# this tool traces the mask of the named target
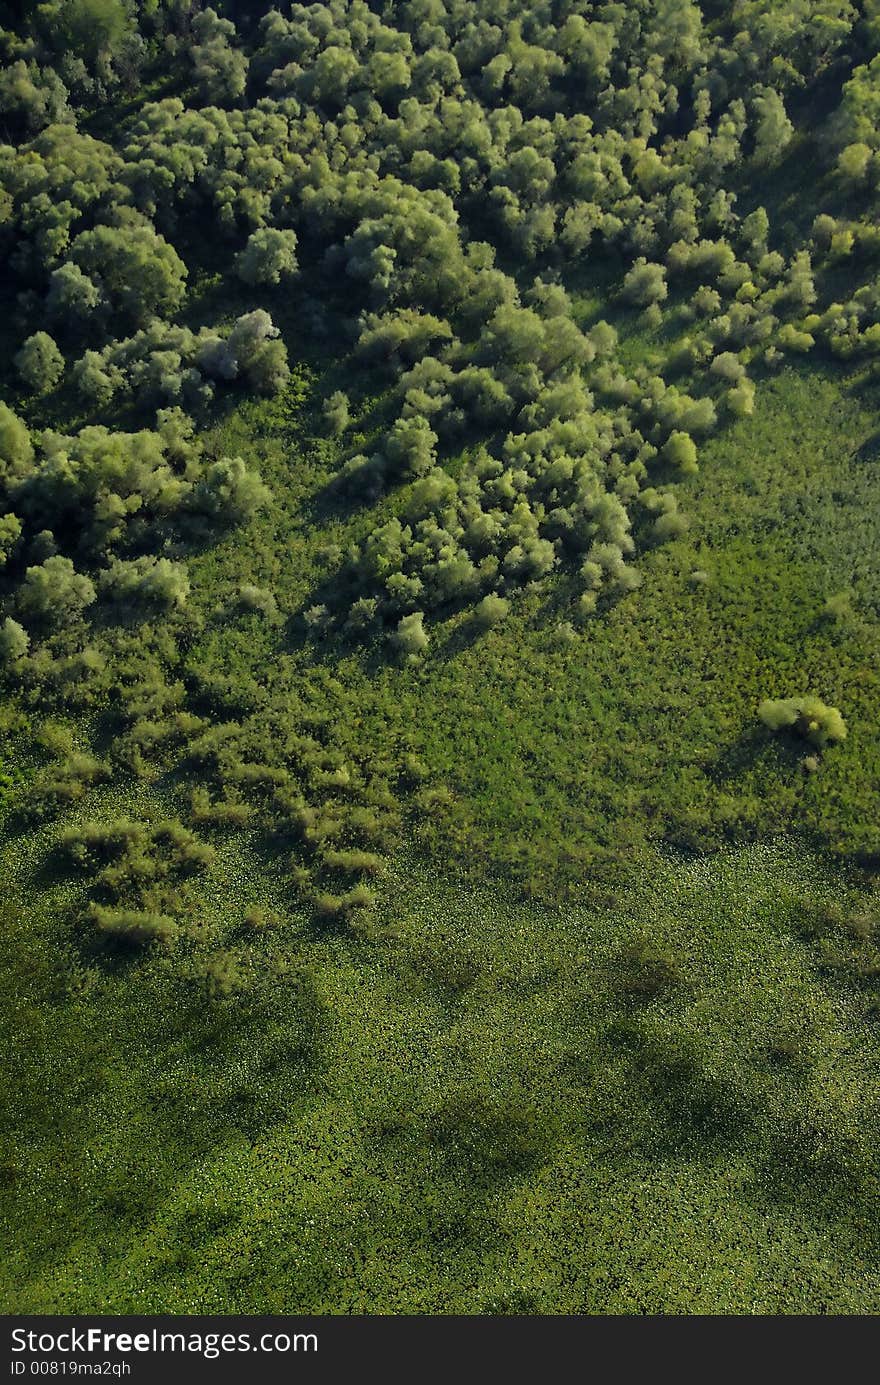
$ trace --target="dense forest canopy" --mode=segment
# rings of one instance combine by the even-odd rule
[[[870,878],[880,863],[874,726],[880,592],[867,547],[848,533],[836,459],[805,456],[807,396],[824,409],[823,384],[804,391],[760,480],[722,479],[729,438],[773,447],[761,406],[806,379],[848,381],[839,436],[856,438],[880,380],[880,0],[539,0],[201,4],[201,0],[52,0],[0,4],[0,237],[4,258],[0,424],[0,806],[10,841],[37,832],[46,868],[77,891],[63,943],[81,969],[169,961],[169,976],[220,1006],[259,989],[246,947],[282,928],[288,907],[324,936],[387,941],[382,911],[389,863],[413,842],[460,870],[505,870],[529,896],[609,903],[642,875],[657,844],[699,853],[792,829]],[[282,870],[283,905],[254,898],[231,926],[207,927],[199,895],[236,838]],[[666,994],[668,963],[635,945],[632,989]]]

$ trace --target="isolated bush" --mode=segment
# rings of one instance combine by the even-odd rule
[[[824,603],[820,612],[822,619],[839,626],[851,626],[857,621],[857,615],[853,603],[852,591],[844,590],[831,594]]]
[[[231,997],[247,989],[247,982],[235,957],[228,952],[221,952],[197,964],[194,973],[194,979],[202,984],[208,996],[213,1000]]]
[[[155,941],[167,946],[175,941],[179,933],[179,926],[173,918],[155,911],[127,909],[114,909],[93,904],[89,911],[88,918],[104,936],[127,944],[140,945]]]
[[[845,147],[838,156],[836,170],[843,185],[848,191],[857,190],[864,186],[868,180],[873,156],[873,152],[870,146],[861,142],[855,142]]]
[[[652,526],[652,533],[659,542],[666,542],[682,537],[687,533],[689,526],[688,518],[676,509],[670,509],[664,513],[660,514]]]
[[[392,641],[400,653],[411,658],[427,650],[429,640],[427,633],[424,629],[424,614],[418,610],[401,618],[392,637]]]
[[[383,865],[382,858],[375,853],[359,849],[327,849],[323,852],[322,859],[325,868],[351,874],[375,875],[381,872]]]
[[[486,630],[500,623],[508,616],[510,605],[508,600],[495,594],[488,594],[475,606],[473,614],[473,621],[479,629]]]
[[[243,610],[257,612],[271,620],[277,617],[278,613],[277,601],[272,591],[268,589],[249,584],[244,584],[239,591],[238,598],[239,604]]]
[[[684,979],[679,962],[674,956],[647,937],[637,937],[624,947],[616,960],[622,989],[631,995],[647,1000],[683,987]]]
[[[221,459],[210,466],[193,491],[192,506],[218,520],[228,523],[243,523],[252,518],[256,511],[268,502],[271,493],[262,481],[258,472],[250,471],[241,457]]]
[[[684,474],[693,474],[698,471],[697,450],[695,443],[688,433],[673,430],[662,450],[663,457]]]
[[[797,698],[763,701],[758,708],[758,714],[763,723],[772,731],[789,730],[820,748],[844,740],[847,734],[846,724],[838,708],[827,705],[813,694]]]
[[[752,415],[754,411],[755,393],[755,384],[745,377],[738,386],[727,391],[725,397],[725,401],[730,412],[736,417],[744,417]]]

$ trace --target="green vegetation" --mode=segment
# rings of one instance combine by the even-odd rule
[[[59,946],[58,920],[79,908],[76,880],[43,881],[37,911],[6,900],[3,931],[13,960],[3,997],[11,1061],[3,1099],[21,1134],[3,1153],[4,1303],[19,1311],[172,1311],[460,1312],[873,1313],[880,1303],[875,1221],[880,1050],[876,1020],[878,945],[876,895],[848,888],[805,853],[757,846],[693,864],[655,858],[649,878],[613,910],[549,909],[514,902],[498,890],[465,890],[407,861],[386,882],[382,942],[311,931],[307,918],[290,914],[283,874],[233,838],[210,867],[200,902],[201,927],[227,940],[208,968],[173,966],[161,946],[139,963],[118,952],[112,971],[71,941]],[[42,838],[10,858],[25,896],[45,850]],[[258,928],[246,916],[254,896],[271,906]]]
[[[777,701],[765,700],[758,709],[761,720],[772,730],[791,728],[817,746],[821,747],[844,739],[847,733],[846,725],[837,708],[827,706],[818,698],[810,696],[804,698],[786,699]]]
[[[196,0],[55,0],[30,12],[0,3],[0,238],[7,255],[0,441],[0,847],[11,887],[2,924],[9,951],[0,1009],[14,1056],[0,1173],[16,1195],[4,1217],[5,1300],[19,1311],[876,1312],[876,1115],[880,737],[880,509],[876,493],[880,333],[880,24],[869,5],[638,0],[635,4],[446,3],[207,6]]]

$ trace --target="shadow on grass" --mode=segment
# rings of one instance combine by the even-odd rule
[[[754,726],[744,731],[703,766],[713,780],[727,783],[751,772],[760,761],[765,761],[769,768],[795,771],[803,755],[808,749],[806,742],[799,742],[793,737],[775,737],[762,726]]]
[[[154,969],[60,1007],[55,998],[60,960],[39,956],[23,944],[6,955],[25,1004],[3,1009],[16,1018],[15,1043],[10,1042],[0,1106],[5,1135],[1,1175],[8,1187],[22,1186],[30,1195],[8,1202],[5,1225],[24,1277],[56,1270],[81,1238],[109,1257],[126,1250],[131,1235],[142,1237],[146,1226],[194,1166],[230,1144],[255,1144],[280,1122],[304,1118],[321,1089],[329,1022],[315,979],[306,968],[271,980],[251,995],[218,1002]],[[188,1232],[194,1246],[217,1233],[209,1209],[196,1206]]]

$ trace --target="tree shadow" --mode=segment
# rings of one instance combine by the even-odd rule
[[[435,655],[445,661],[449,661],[465,653],[471,649],[491,632],[471,615],[458,622],[443,638],[434,642],[433,647]],[[459,611],[466,608],[462,605],[458,607]]]
[[[631,1102],[634,1113],[640,1106],[651,1115],[638,1129],[626,1134],[632,1148],[638,1148],[640,1157],[660,1160],[690,1154],[721,1153],[751,1135],[755,1125],[755,1115],[748,1098],[731,1076],[717,1070],[707,1059],[698,1040],[687,1033],[651,1033],[640,1028],[637,1008],[629,1018],[624,1015],[612,1025],[606,1036],[612,1047],[627,1058],[631,1092],[640,1094],[641,1102]],[[623,1136],[625,1127],[616,1133]]]
[[[718,781],[732,781],[751,771],[760,760],[774,761],[779,765],[789,766],[797,763],[793,742],[790,746],[761,726],[755,726],[747,729],[720,751],[718,755],[703,763],[704,771]]]
[[[105,1257],[124,1256],[194,1166],[231,1144],[255,1144],[279,1123],[304,1119],[321,1095],[330,1019],[308,967],[271,979],[257,993],[227,1001],[210,1001],[201,990],[152,970],[112,991],[101,988],[58,1010],[60,959],[37,957],[24,944],[8,958],[20,973],[26,1004],[17,1010],[17,1030],[0,1094],[5,1140],[2,1182],[44,1199],[44,1214],[28,1195],[9,1199],[6,1231],[16,1252],[21,1284],[59,1270],[79,1241],[99,1245]],[[193,1224],[180,1228],[181,1243],[196,1248],[217,1231],[207,1210],[199,1203],[193,1210]]]
[[[880,430],[865,440],[861,445],[852,455],[853,462],[860,465],[872,465],[880,462]]]
[[[757,1162],[752,1179],[743,1192],[752,1204],[763,1209],[793,1208],[815,1224],[822,1239],[827,1240],[830,1226],[837,1225],[857,1242],[859,1255],[876,1264],[880,1261],[880,1232],[875,1213],[880,1187],[880,1176],[875,1153],[854,1135],[823,1130],[810,1120],[789,1118],[782,1122],[765,1153]]]

